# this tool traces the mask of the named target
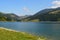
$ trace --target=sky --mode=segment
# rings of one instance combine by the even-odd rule
[[[60,0],[0,0],[0,12],[9,13],[15,13],[17,15],[21,16],[28,15],[32,15],[36,13],[41,10],[48,8],[55,8],[60,7]]]

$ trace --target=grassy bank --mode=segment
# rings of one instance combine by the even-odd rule
[[[5,28],[0,28],[0,40],[38,40],[39,37],[38,36],[34,36],[30,34],[23,32],[13,31],[15,30],[9,30]]]

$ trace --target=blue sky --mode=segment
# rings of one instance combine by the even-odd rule
[[[0,0],[0,12],[5,12],[5,13],[14,13],[20,16],[23,16],[23,15],[32,15],[41,10],[46,8],[49,8],[49,7],[55,7],[55,6],[57,7],[57,6],[59,6],[60,4],[59,5],[57,5],[58,2],[60,3],[60,1],[59,0]],[[56,2],[57,1],[57,2]],[[54,2],[55,2],[55,3]],[[56,4],[56,5],[55,5]],[[54,5],[54,6],[53,5]]]

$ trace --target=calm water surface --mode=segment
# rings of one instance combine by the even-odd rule
[[[3,27],[15,30],[20,31],[27,32],[38,35],[42,35],[48,37],[55,38],[55,40],[60,40],[60,22],[0,22],[0,27]]]

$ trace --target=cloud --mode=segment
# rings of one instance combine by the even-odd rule
[[[52,2],[53,7],[52,5],[51,8],[55,8],[60,7],[60,0],[56,0]]]
[[[29,8],[25,7],[23,7],[23,11],[28,12],[30,12]]]
[[[25,7],[21,8],[23,9],[23,12],[27,15],[34,15],[32,14],[33,12],[29,9],[31,8]]]

